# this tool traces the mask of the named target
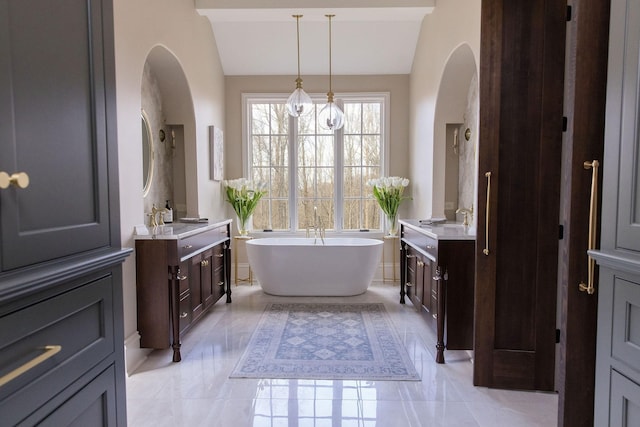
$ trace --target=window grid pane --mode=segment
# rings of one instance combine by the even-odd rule
[[[372,190],[367,184],[368,179],[379,178],[382,170],[381,159],[381,143],[382,139],[381,128],[381,102],[344,102],[345,120],[343,152],[344,163],[343,172],[343,229],[347,230],[362,229],[380,229],[380,221],[379,208],[372,194]]]
[[[345,100],[343,107],[345,114],[345,126],[341,132],[333,133],[318,127],[317,116],[324,104],[316,104],[311,114],[291,120],[286,110],[286,94],[280,99],[265,101],[249,100],[249,157],[250,176],[267,184],[267,193],[260,202],[253,216],[254,229],[290,230],[292,212],[297,212],[294,222],[298,231],[312,226],[319,220],[328,231],[334,229],[353,230],[364,229],[379,230],[381,222],[380,210],[367,183],[369,179],[380,177],[382,172],[382,149],[383,145],[382,122],[383,100],[364,97],[354,100]],[[295,141],[295,152],[291,152],[290,141]],[[296,164],[289,165],[292,153]],[[295,178],[295,192],[291,194],[293,180]],[[340,196],[342,200],[336,200],[336,190]],[[335,223],[335,218],[341,218],[340,224]],[[336,158],[336,149],[341,155]],[[336,189],[337,182],[341,188]]]
[[[253,228],[260,229],[289,230],[289,217],[288,211],[289,189],[289,148],[288,144],[289,118],[284,102],[266,102],[264,103],[252,103],[250,108],[251,132],[250,138],[252,142],[249,163],[251,170],[251,178],[255,181],[260,181],[267,184],[267,194],[262,198],[253,214]]]

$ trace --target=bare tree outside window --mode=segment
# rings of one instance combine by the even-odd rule
[[[310,114],[297,118],[289,117],[285,104],[287,95],[283,95],[281,100],[248,100],[249,157],[248,162],[252,179],[267,183],[268,193],[261,200],[253,216],[253,229],[271,229],[275,231],[302,230],[313,227],[315,221],[321,221],[326,230],[379,230],[381,226],[380,210],[366,181],[383,175],[382,157],[384,142],[383,128],[384,118],[384,101],[379,97],[348,99],[344,100],[345,124],[344,129],[336,133],[322,129],[317,123],[317,116],[324,104],[316,104]]]

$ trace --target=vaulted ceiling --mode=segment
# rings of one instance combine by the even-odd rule
[[[294,75],[297,71],[296,19],[292,15],[304,15],[300,20],[300,66],[302,75],[327,75],[329,70],[329,23],[326,14],[333,14],[332,23],[332,74],[338,75],[381,74],[410,74],[422,21],[425,15],[433,11],[435,0],[319,0],[195,0],[196,8],[199,13],[209,19],[215,36],[225,75]]]

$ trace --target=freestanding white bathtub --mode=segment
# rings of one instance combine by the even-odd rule
[[[274,295],[287,296],[350,296],[364,293],[371,283],[380,260],[383,241],[366,238],[324,238],[324,245],[319,237],[314,245],[314,238],[274,238],[255,239],[247,241],[247,255],[251,267],[264,292]]]

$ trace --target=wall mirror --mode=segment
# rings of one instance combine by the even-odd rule
[[[149,192],[154,173],[154,156],[153,139],[149,120],[147,115],[143,109],[141,113],[142,141],[143,161],[143,197],[147,196]]]

